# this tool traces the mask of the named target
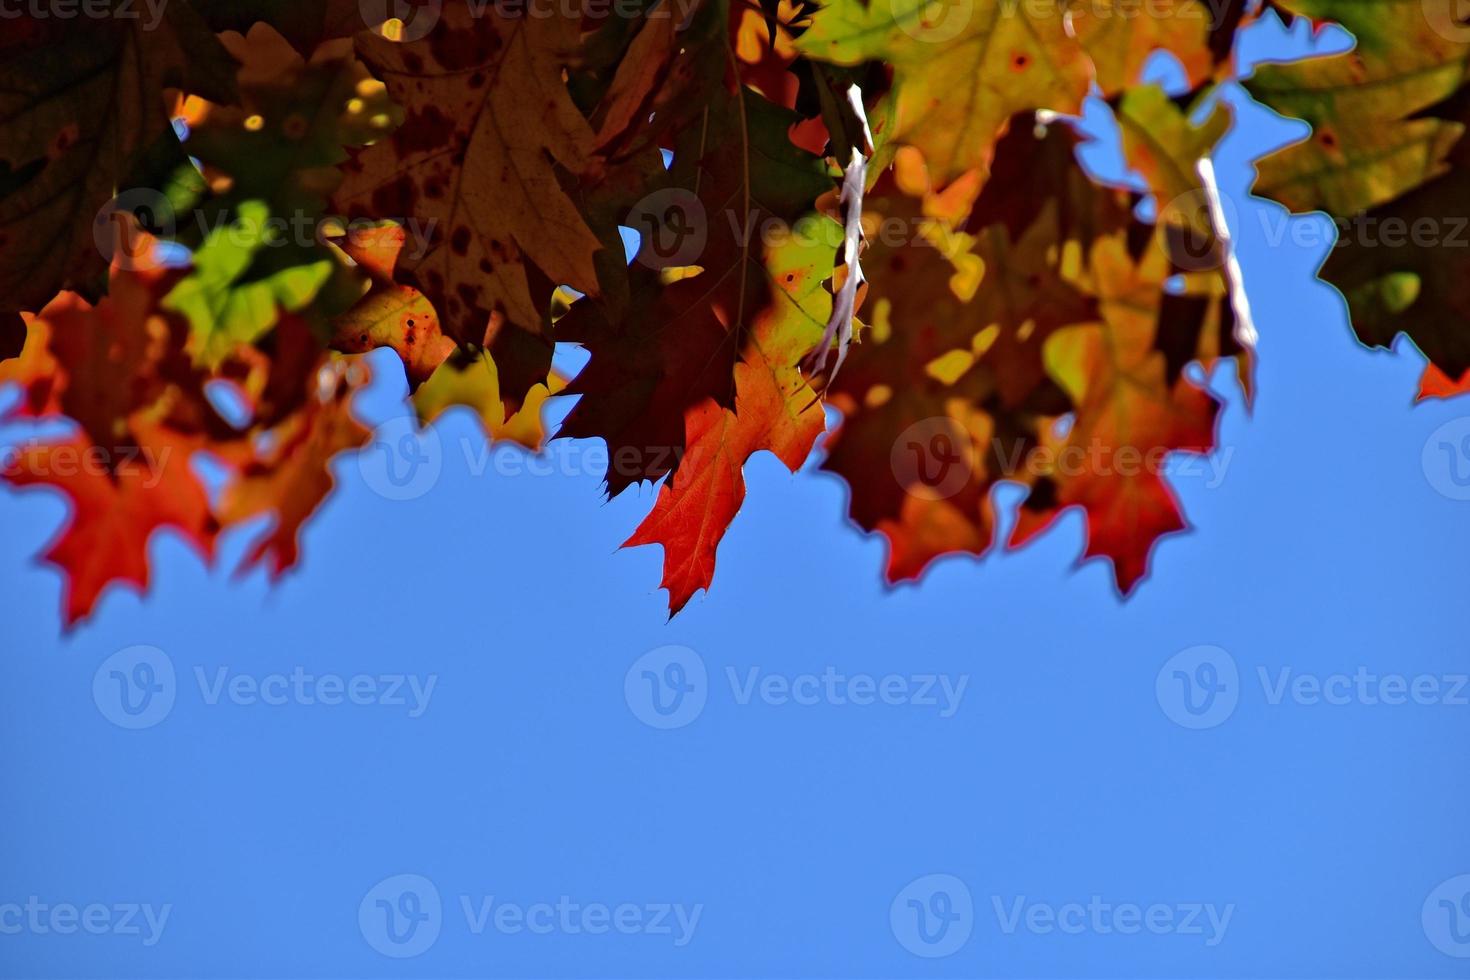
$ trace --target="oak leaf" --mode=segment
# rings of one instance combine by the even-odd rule
[[[261,515],[273,514],[272,526],[254,541],[243,560],[242,570],[265,563],[272,578],[277,578],[298,561],[301,529],[336,485],[329,464],[339,453],[361,447],[372,433],[353,418],[350,409],[351,396],[365,379],[352,377],[355,372],[341,362],[324,365],[317,380],[319,390],[304,407],[273,430],[269,449],[246,462],[224,492],[218,511],[221,525],[235,525]]]
[[[810,57],[841,65],[857,65],[870,60],[884,60],[893,66],[897,121],[892,140],[918,148],[941,186],[969,170],[988,168],[996,143],[1015,114],[1041,107],[1061,113],[1078,113],[1093,76],[1093,65],[1077,39],[1069,32],[1061,5],[1003,0],[900,0],[872,3],[861,0],[836,0],[815,13],[810,30],[797,41],[798,48]]]
[[[663,186],[648,198],[657,205],[639,212],[640,250],[629,270],[631,302],[621,308],[593,298],[578,300],[557,324],[558,338],[586,346],[592,360],[566,390],[582,397],[564,422],[560,436],[605,439],[611,461],[606,483],[614,495],[637,482],[657,480],[674,470],[687,445],[685,413],[708,400],[732,409],[736,401],[735,369],[754,323],[771,308],[804,324],[812,315],[792,304],[784,286],[795,284],[800,274],[789,268],[774,276],[767,266],[768,243],[791,236],[798,220],[832,183],[821,161],[791,144],[786,133],[796,116],[747,89],[739,99],[729,96],[711,106],[703,123],[682,132]],[[805,279],[830,267],[830,257],[841,237],[820,241]]]
[[[148,154],[184,159],[170,121],[165,89],[175,87],[226,103],[234,98],[234,64],[189,3],[168,3],[157,25],[144,15],[20,21],[35,29],[26,43],[0,47],[0,314],[37,310],[64,287],[96,298],[105,280],[107,262],[102,249],[111,233],[103,207],[124,188]]]
[[[411,391],[430,378],[455,349],[455,344],[441,332],[433,305],[416,288],[396,283],[393,274],[407,239],[403,227],[388,223],[375,226],[349,229],[337,244],[369,277],[371,284],[368,291],[356,304],[333,320],[332,348],[347,353],[361,353],[381,347],[391,347],[403,361]]]
[[[211,513],[205,492],[189,469],[190,443],[173,438],[167,430],[137,423],[142,448],[119,453],[94,444],[82,434],[69,440],[26,447],[0,475],[17,487],[49,486],[63,491],[73,507],[66,525],[43,556],[65,574],[63,621],[69,627],[91,612],[107,587],[117,581],[145,590],[149,580],[148,546],[155,530],[174,529],[207,560],[211,557],[218,526]]]
[[[359,152],[344,166],[345,178],[333,201],[350,216],[394,220],[427,239],[427,251],[400,264],[397,279],[422,291],[438,311],[443,330],[457,342],[488,347],[501,370],[502,396],[513,406],[550,370],[549,299],[554,286],[565,284],[589,294],[598,291],[594,255],[602,247],[562,185],[563,177],[583,171],[593,150],[594,131],[568,93],[563,71],[574,61],[580,39],[576,17],[503,16],[495,7],[475,17],[467,6],[446,4],[439,24],[422,39],[397,43],[371,33],[357,36],[357,52],[405,112],[404,122],[390,137]]]
[[[733,366],[735,404],[728,408],[710,396],[684,410],[686,450],[675,471],[661,488],[653,509],[625,545],[659,544],[664,548],[663,586],[668,590],[671,615],[684,607],[696,591],[711,586],[718,545],[743,503],[745,492],[743,466],[754,453],[768,449],[793,472],[800,468],[826,424],[821,405],[796,365],[821,334],[832,298],[813,269],[823,248],[820,241],[834,232],[821,226],[829,220],[813,216],[796,229],[796,240],[769,251],[765,272],[778,289],[771,305],[757,310],[745,332],[741,359]]]
[[[1319,273],[1345,295],[1354,329],[1363,343],[1386,348],[1400,332],[1407,334],[1438,370],[1456,379],[1470,369],[1470,309],[1463,286],[1470,267],[1470,142],[1466,136],[1470,105],[1465,86],[1470,70],[1470,31],[1450,19],[1452,4],[1429,3],[1400,17],[1395,9],[1331,0],[1294,0],[1284,5],[1293,13],[1340,23],[1357,37],[1357,47],[1345,54],[1261,69],[1247,85],[1252,95],[1281,113],[1310,122],[1312,136],[1262,161],[1257,190],[1296,211],[1325,210],[1337,221],[1339,240]]]

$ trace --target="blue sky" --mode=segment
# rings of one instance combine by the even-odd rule
[[[91,622],[61,638],[58,576],[30,562],[62,523],[66,506],[52,494],[0,492],[0,573],[7,609],[0,705],[0,975],[21,977],[920,976],[1463,977],[1470,950],[1470,841],[1465,831],[1470,712],[1464,625],[1470,510],[1438,448],[1470,415],[1461,402],[1412,403],[1422,359],[1409,345],[1372,352],[1353,341],[1340,295],[1311,277],[1325,250],[1279,241],[1284,212],[1248,197],[1249,159],[1297,130],[1249,106],[1217,158],[1260,335],[1257,400],[1249,413],[1229,377],[1215,466],[1182,468],[1173,481],[1195,531],[1164,540],[1137,595],[1122,603],[1102,563],[1081,564],[1082,520],[1074,515],[1026,550],[941,560],[917,586],[882,586],[883,546],[844,521],[845,487],[809,469],[793,477],[767,455],[748,465],[749,500],[721,548],[713,590],[667,624],[658,550],[617,548],[653,501],[649,490],[603,503],[595,447],[572,445],[534,472],[509,448],[486,453],[469,418],[445,418],[415,496],[400,500],[372,464],[338,463],[339,491],[306,533],[304,565],[278,586],[205,569],[176,538],[156,538],[151,594],[110,593]],[[401,385],[364,400],[374,422],[401,414]],[[229,569],[244,543],[230,537],[222,566]]]

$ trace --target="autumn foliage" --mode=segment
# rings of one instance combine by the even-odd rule
[[[744,463],[764,449],[795,471],[826,433],[820,465],[848,482],[852,520],[888,539],[890,580],[917,576],[941,554],[986,551],[997,536],[991,489],[1008,480],[1027,490],[1008,545],[1024,544],[1072,507],[1086,512],[1089,556],[1109,558],[1125,592],[1145,576],[1151,544],[1186,524],[1157,463],[1168,451],[1209,452],[1219,404],[1188,369],[1233,360],[1249,391],[1253,334],[1209,158],[1231,124],[1218,87],[1238,80],[1233,55],[1239,32],[1260,15],[1342,24],[1358,41],[1351,53],[1262,68],[1243,82],[1254,99],[1312,125],[1311,137],[1262,162],[1257,192],[1300,212],[1442,220],[1464,213],[1470,192],[1464,80],[1470,31],[1427,5],[1331,0],[1136,5],[1110,0],[526,0],[397,4],[335,0],[171,0],[156,22],[120,3],[105,16],[0,20],[0,378],[19,387],[11,417],[70,419],[68,436],[22,447],[0,475],[15,486],[51,485],[71,499],[72,518],[45,556],[67,575],[66,621],[86,617],[110,582],[147,586],[149,535],[168,527],[210,560],[222,530],[271,514],[245,559],[277,576],[297,562],[301,528],[332,490],[331,459],[370,442],[351,400],[370,378],[365,353],[387,347],[399,356],[422,423],[458,404],[477,412],[491,438],[542,446],[540,412],[548,397],[576,399],[555,437],[605,440],[610,494],[656,482],[657,502],[628,544],[661,544],[673,611],[711,583],[719,541],[745,500]],[[1403,331],[1431,358],[1425,395],[1459,392],[1470,368],[1466,253],[1420,243],[1373,249],[1344,242],[1321,272],[1343,291],[1362,341],[1385,346]],[[1091,91],[1113,111],[1135,185],[1105,184],[1080,165],[1075,117]],[[1181,64],[1191,91],[1176,98],[1141,80],[1146,60],[1162,49]],[[570,380],[552,370],[558,342],[584,347],[590,362]],[[221,492],[209,494],[191,462],[204,455],[227,475]],[[1104,454],[1144,465],[1064,465]]]

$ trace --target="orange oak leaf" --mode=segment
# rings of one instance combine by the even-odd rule
[[[255,540],[243,561],[242,571],[265,563],[272,578],[277,578],[298,561],[301,529],[336,485],[329,464],[338,453],[361,447],[372,433],[351,416],[350,401],[354,390],[366,381],[365,372],[359,364],[356,371],[343,362],[331,362],[321,368],[317,381],[320,391],[300,410],[271,432],[272,447],[243,463],[237,478],[226,487],[219,508],[220,523],[228,527],[267,513],[275,516],[272,526]]]
[[[140,445],[120,452],[99,447],[81,434],[67,441],[26,447],[0,474],[6,481],[18,487],[49,486],[64,492],[73,507],[68,522],[43,557],[65,574],[63,621],[69,627],[88,615],[109,585],[117,581],[145,590],[149,580],[148,544],[155,530],[173,528],[208,561],[212,556],[218,525],[211,514],[206,494],[188,464],[192,443],[174,436],[166,429],[134,423],[140,430]]]
[[[193,366],[187,354],[188,326],[181,318],[161,308],[160,301],[178,280],[181,273],[118,257],[110,275],[110,292],[95,305],[74,292],[61,292],[37,315],[26,314],[27,338],[20,357],[0,363],[0,382],[14,382],[22,388],[22,399],[8,414],[27,417],[66,416],[79,425],[94,445],[110,451],[138,446],[134,423],[140,416],[151,422],[165,421],[180,432],[221,431],[221,422],[202,394],[205,376]],[[151,256],[157,242],[135,230],[138,259]]]
[[[992,542],[994,521],[987,495],[996,480],[1019,477],[1006,464],[1008,449],[1032,444],[1041,418],[1066,411],[1066,398],[1046,372],[1040,349],[1048,337],[1060,328],[1095,317],[1095,302],[1066,281],[1058,264],[1061,217],[1053,200],[1015,240],[1001,223],[973,235],[955,230],[946,218],[957,203],[943,198],[920,203],[901,190],[923,191],[911,154],[900,154],[897,186],[881,186],[871,200],[874,227],[867,259],[869,330],[850,352],[847,365],[832,385],[833,403],[845,413],[822,467],[843,477],[851,487],[850,514],[859,526],[882,533],[891,543],[887,571],[890,581],[916,577],[938,556],[960,550],[981,554]],[[1070,152],[1071,143],[1060,135],[1053,138]]]
[[[664,587],[668,590],[671,614],[684,607],[695,592],[711,584],[718,544],[743,503],[745,491],[742,469],[751,454],[768,449],[793,472],[802,465],[826,423],[822,406],[796,366],[821,335],[832,300],[815,267],[824,253],[823,236],[841,234],[828,219],[813,216],[796,229],[791,241],[773,248],[766,260],[775,291],[774,303],[758,311],[750,327],[740,361],[734,367],[735,404],[729,408],[709,396],[684,412],[687,449],[677,468],[661,488],[654,508],[625,545],[661,544],[664,548]],[[618,463],[610,452],[610,472]]]
[[[0,421],[21,418],[35,418],[59,414],[61,410],[57,396],[57,365],[49,347],[50,332],[45,322],[28,313],[20,316],[23,344],[14,357],[0,362],[0,386],[14,385],[20,390],[20,398],[0,415]]]
[[[1071,508],[1086,514],[1086,556],[1108,559],[1125,592],[1145,576],[1153,543],[1187,524],[1162,468],[1168,453],[1210,451],[1219,406],[1191,368],[1236,358],[1248,393],[1253,334],[1209,159],[1230,118],[1195,113],[1228,75],[1237,31],[1264,7],[1244,0],[1158,0],[1141,18],[1133,0],[653,0],[611,10],[606,3],[359,3],[355,0],[178,0],[148,19],[0,17],[0,384],[20,389],[0,414],[73,423],[75,436],[22,450],[2,477],[16,486],[54,485],[72,499],[72,518],[47,556],[68,575],[66,621],[87,615],[111,581],[146,584],[151,532],[169,526],[209,557],[220,529],[252,522],[243,570],[263,566],[273,580],[299,560],[303,527],[334,489],[333,461],[370,438],[350,404],[368,378],[363,353],[386,346],[401,359],[420,421],[467,408],[492,438],[539,450],[547,437],[541,411],[554,393],[577,397],[558,435],[605,440],[610,493],[653,480],[657,499],[627,545],[659,544],[672,612],[711,584],[720,543],[745,500],[744,465],[761,450],[798,470],[824,428],[826,404],[842,415],[820,465],[848,482],[852,520],[888,541],[887,578],[915,578],[943,554],[981,554],[998,540],[994,490],[1004,482],[1024,491],[1010,545],[1032,540]],[[1349,29],[1355,50],[1297,65],[1261,66],[1246,89],[1313,127],[1312,137],[1260,164],[1260,187],[1286,204],[1414,227],[1463,217],[1470,157],[1466,34],[1442,11],[1337,0],[1271,0],[1267,7]],[[1368,245],[1345,235],[1321,272],[1347,296],[1359,337],[1378,344],[1406,331],[1429,357],[1420,397],[1450,397],[1469,388],[1464,249]],[[1072,121],[1090,90],[1115,114],[1130,175],[1124,186],[1093,180],[1079,163]],[[121,213],[93,222],[105,200],[132,189],[158,228],[176,211],[166,270],[132,262],[154,244]],[[1154,53],[1167,50],[1183,69],[1194,106],[1139,81]],[[563,390],[551,356],[558,341],[580,345],[591,360]],[[213,508],[189,462],[202,452],[227,471]],[[817,367],[835,339],[847,362],[830,376]],[[132,245],[110,271],[101,257]]]
[[[1425,372],[1420,381],[1419,400],[1425,400],[1433,398],[1450,398],[1462,394],[1470,393],[1470,369],[1466,370],[1457,380],[1449,375],[1433,363],[1426,366]]]
[[[1023,507],[1010,543],[1018,547],[1046,529],[1067,506],[1081,505],[1089,517],[1086,556],[1111,558],[1119,585],[1126,593],[1145,575],[1150,549],[1157,539],[1187,526],[1162,471],[1168,452],[1207,453],[1214,447],[1215,399],[1183,377],[1170,378],[1166,354],[1155,345],[1167,263],[1158,252],[1138,263],[1128,253],[1121,237],[1099,241],[1092,250],[1087,287],[1099,297],[1101,321],[1069,327],[1048,338],[1044,353],[1048,371],[1068,393],[1076,413],[1066,437],[1056,437],[1054,427],[1045,428],[1026,468],[1038,477]]]
[[[53,382],[59,411],[78,422],[96,446],[110,447],[130,440],[130,416],[158,402],[180,380],[189,390],[177,393],[183,398],[199,398],[203,378],[191,370],[183,351],[187,336],[187,323],[158,307],[179,275],[162,269],[132,270],[115,266],[108,295],[95,306],[73,293],[61,293],[35,318],[44,325],[44,337],[54,364]]]
[[[741,469],[752,454],[763,449],[771,451],[793,472],[800,467],[826,424],[820,405],[794,369],[780,370],[758,354],[736,366],[736,409],[732,412],[709,399],[687,412],[688,448],[680,467],[660,493],[653,510],[625,545],[661,544],[665,550],[663,586],[668,590],[671,614],[681,610],[698,589],[708,589],[713,577],[717,546],[743,503],[746,487]]]
[[[990,183],[934,190],[915,151],[900,150],[892,182],[881,182],[869,199],[867,332],[832,387],[832,401],[845,415],[822,466],[843,476],[852,488],[851,513],[857,523],[888,538],[890,579],[916,577],[934,558],[958,551],[981,553],[993,543],[995,522],[989,491],[1001,480],[1019,483],[1027,490],[1014,543],[1034,536],[1068,506],[1083,506],[1090,515],[1089,555],[1109,556],[1125,590],[1141,577],[1154,540],[1184,525],[1159,468],[1166,453],[1177,450],[1207,451],[1213,444],[1214,400],[1184,379],[1185,366],[1239,353],[1228,296],[1218,268],[1179,269],[1176,242],[1201,216],[1162,208],[1165,220],[1155,227],[1136,220],[1127,193],[1094,184],[1076,160],[1077,138],[1066,123],[1040,127],[1022,115],[999,143]],[[1126,105],[1130,123],[1148,123],[1158,140],[1147,159],[1125,129],[1131,159],[1171,202],[1199,189],[1191,157],[1209,146],[1224,128],[1196,132],[1185,128],[1179,108],[1147,99]],[[1218,260],[1219,244],[1207,238],[1202,257]]]
[[[388,223],[365,228],[350,227],[338,244],[370,277],[370,289],[356,304],[333,320],[334,334],[331,347],[345,353],[361,353],[380,347],[391,347],[402,358],[412,391],[429,378],[455,349],[455,343],[441,333],[434,307],[418,289],[395,282],[393,274],[406,241],[406,234],[401,225]]]

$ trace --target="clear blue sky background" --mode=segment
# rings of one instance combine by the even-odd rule
[[[340,490],[307,532],[304,565],[279,587],[208,571],[174,538],[154,540],[155,585],[147,599],[116,591],[75,635],[59,637],[59,577],[30,563],[63,521],[66,506],[52,494],[0,492],[0,587],[5,598],[0,729],[0,975],[41,977],[737,976],[1462,977],[1469,963],[1470,909],[1455,910],[1470,863],[1470,706],[1276,700],[1259,675],[1465,674],[1470,502],[1452,499],[1422,453],[1437,427],[1468,414],[1465,403],[1411,402],[1423,360],[1409,345],[1373,353],[1351,339],[1340,295],[1311,276],[1325,249],[1270,244],[1281,209],[1248,199],[1249,158],[1294,130],[1260,109],[1246,111],[1218,157],[1260,331],[1259,399],[1249,415],[1229,378],[1221,434],[1225,478],[1183,474],[1174,481],[1194,530],[1156,548],[1151,579],[1124,604],[1100,562],[1077,567],[1083,524],[1075,515],[1026,551],[941,561],[917,587],[881,586],[882,546],[844,522],[845,487],[810,471],[793,477],[767,456],[749,465],[750,498],[721,548],[713,592],[666,625],[658,549],[617,549],[652,501],[648,491],[601,503],[596,472],[474,476],[477,435],[466,417],[445,420],[438,482],[415,500],[385,500],[353,460],[339,463]],[[916,704],[744,703],[726,675],[823,673],[967,678],[957,712]],[[304,673],[435,676],[429,706],[241,703],[206,691],[220,670],[257,677]],[[702,906],[690,942],[674,934],[473,929],[461,905],[558,903]],[[1226,929],[1155,933],[1007,927],[1013,906],[1059,909],[1096,902],[1163,906],[1177,926],[1196,904],[1231,913]],[[159,648],[175,670],[172,707],[141,731],[120,727],[111,668],[137,678],[127,647]],[[697,688],[665,731],[644,699],[641,656],[672,643]],[[108,905],[101,935],[16,928],[32,895],[42,904]],[[1227,686],[1215,708],[1195,717],[1172,694],[1176,669],[1199,680],[1202,656]],[[115,929],[127,903],[171,908],[158,942]],[[375,422],[402,411],[393,389],[362,406]],[[1282,49],[1265,30],[1250,50]]]

